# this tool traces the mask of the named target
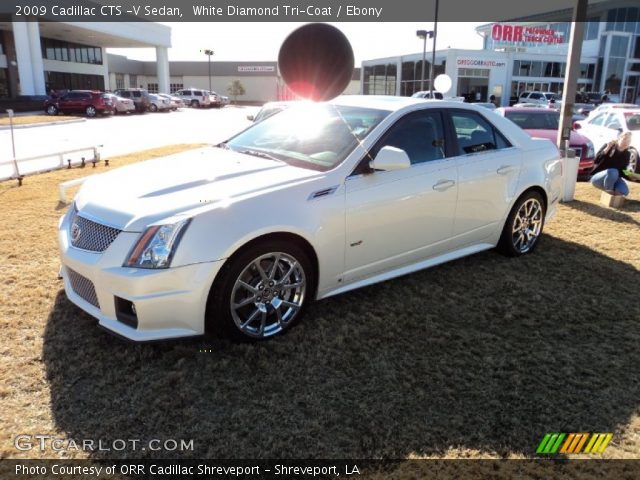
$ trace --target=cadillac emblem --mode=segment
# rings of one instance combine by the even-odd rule
[[[81,229],[79,225],[75,222],[74,222],[71,227],[71,238],[73,243],[75,243],[79,240],[81,233]]]

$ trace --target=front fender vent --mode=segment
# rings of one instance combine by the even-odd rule
[[[336,192],[338,188],[337,184],[336,186],[331,187],[316,191],[310,194],[310,195],[307,200],[313,200],[329,196]]]

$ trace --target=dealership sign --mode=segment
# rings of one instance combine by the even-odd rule
[[[492,28],[492,38],[494,41],[511,42],[526,42],[533,43],[556,44],[563,43],[563,33],[552,29],[535,26],[528,26],[504,24],[494,24]]]
[[[238,66],[238,72],[274,72],[276,67],[272,66]]]

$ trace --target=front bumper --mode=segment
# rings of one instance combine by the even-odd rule
[[[209,262],[157,270],[122,267],[124,260],[139,237],[139,233],[121,232],[104,252],[92,252],[72,247],[69,232],[70,215],[64,215],[59,226],[59,243],[65,292],[70,301],[97,319],[100,326],[130,340],[147,341],[199,335],[204,334],[206,304],[210,288],[223,261]],[[137,327],[130,326],[117,319],[116,297],[134,303],[137,317]]]

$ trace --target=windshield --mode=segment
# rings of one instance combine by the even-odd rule
[[[555,112],[551,111],[547,112],[535,112],[524,110],[521,112],[516,112],[510,111],[505,113],[506,118],[512,121],[522,129],[533,129],[556,130],[559,128],[559,112]]]
[[[330,104],[317,104],[311,103],[289,108],[258,123],[234,137],[223,145],[235,151],[272,158],[299,167],[323,171],[330,170],[344,160],[363,138],[389,114],[388,111],[357,107],[338,106]]]

